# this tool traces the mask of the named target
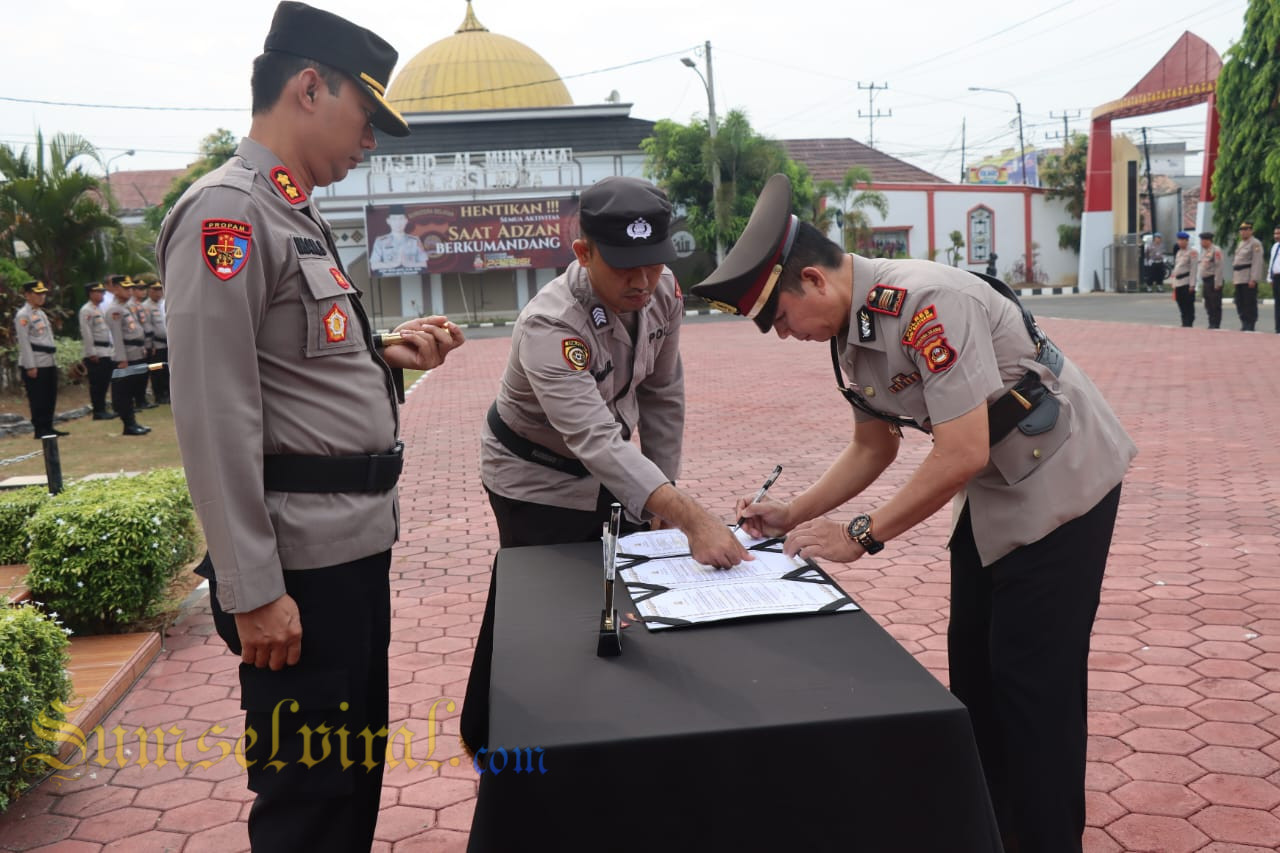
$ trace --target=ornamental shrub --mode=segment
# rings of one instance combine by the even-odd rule
[[[26,525],[31,541],[27,582],[33,598],[62,614],[63,621],[78,633],[113,633],[128,629],[135,622],[154,614],[167,588],[180,569],[194,557],[197,535],[193,508],[181,470],[167,469],[132,477],[78,483],[44,503]]]
[[[39,762],[27,762],[27,758],[35,754],[56,752],[58,744],[41,736],[64,718],[61,709],[71,697],[71,686],[67,671],[69,642],[67,632],[56,620],[56,613],[45,614],[35,605],[0,608],[0,812],[4,811],[16,796],[32,784],[47,767]],[[34,725],[43,712],[42,726]]]
[[[25,529],[26,523],[40,506],[50,498],[48,490],[40,485],[27,488],[0,492],[0,564],[26,563],[28,548],[28,534]]]

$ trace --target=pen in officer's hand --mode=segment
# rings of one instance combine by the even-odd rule
[[[782,467],[779,463],[775,468],[750,503],[753,504],[760,502],[765,496],[768,490],[774,483],[782,471]],[[746,517],[744,515],[739,517],[735,526],[740,528],[744,522]]]

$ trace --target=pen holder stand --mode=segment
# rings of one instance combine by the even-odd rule
[[[614,609],[611,618],[608,611],[602,610],[601,615],[598,635],[597,656],[604,657],[610,657],[621,656],[621,645],[620,626],[617,609]]]

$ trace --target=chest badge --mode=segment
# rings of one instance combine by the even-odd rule
[[[866,307],[861,307],[857,313],[856,317],[858,325],[858,339],[860,343],[865,343],[874,341],[876,337],[874,322],[870,312]]]
[[[590,352],[586,343],[581,338],[567,338],[562,341],[562,349],[563,355],[570,368],[576,371],[586,370],[590,362]]]
[[[330,268],[329,271],[339,286],[344,289],[350,289],[351,285],[350,284],[341,271],[336,268]]]
[[[270,171],[271,180],[286,201],[293,205],[301,204],[307,200],[307,195],[297,185],[289,171],[284,166],[276,166]]]
[[[348,323],[348,317],[336,303],[330,309],[323,318],[323,322],[327,341],[331,343],[338,343],[343,342],[347,339]]]
[[[212,273],[222,281],[227,281],[240,272],[244,267],[250,254],[252,241],[252,225],[234,220],[206,219],[202,221],[202,239],[204,261]]]

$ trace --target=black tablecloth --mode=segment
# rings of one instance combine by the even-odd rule
[[[744,621],[650,632],[638,623],[623,631],[623,656],[600,659],[595,652],[602,593],[599,543],[502,550],[497,557],[497,596],[491,690],[490,746],[495,755],[480,755],[481,779],[469,849],[477,853],[531,850],[580,851],[885,851],[889,853],[978,853],[1001,849],[966,709],[864,612]],[[531,754],[546,772],[514,772],[517,748],[525,771]],[[617,607],[624,614],[634,608],[624,592]]]

